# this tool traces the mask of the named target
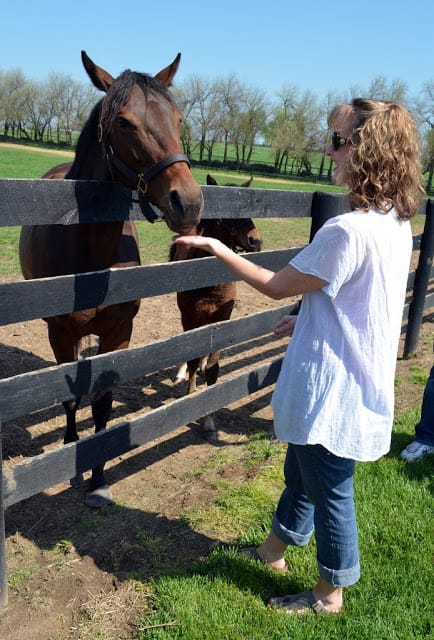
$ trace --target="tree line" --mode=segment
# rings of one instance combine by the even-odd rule
[[[409,96],[406,84],[396,79],[391,81],[382,76],[375,77],[368,87],[351,86],[344,96],[332,92],[321,98],[311,91],[300,91],[295,85],[287,84],[272,99],[260,88],[246,85],[236,74],[214,79],[193,75],[171,90],[183,114],[182,141],[185,152],[201,164],[231,166],[241,169],[311,177],[320,180],[330,178],[331,166],[324,153],[327,143],[328,132],[326,118],[333,104],[360,96],[401,102],[410,108],[418,119],[423,147],[423,164],[427,179],[427,191],[431,191],[434,171],[434,80],[425,82],[418,96]],[[93,86],[75,81],[68,74],[50,73],[46,81],[36,82],[26,77],[20,69],[0,71],[0,127],[3,131],[3,139],[25,139],[35,143],[73,146],[74,138],[73,133],[80,131],[91,109],[100,96]],[[271,151],[270,162],[252,162],[253,152],[258,145],[266,145]]]

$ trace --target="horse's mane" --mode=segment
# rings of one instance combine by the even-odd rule
[[[131,71],[128,69],[121,73],[121,74],[110,87],[105,98],[102,103],[101,116],[101,124],[104,130],[109,130],[111,123],[120,109],[126,102],[132,87],[136,84],[141,88],[146,99],[151,94],[156,94],[161,95],[172,104],[173,102],[171,95],[165,86],[155,78],[149,75]]]
[[[77,179],[82,177],[82,170],[84,162],[87,161],[89,145],[95,145],[97,140],[97,130],[100,117],[101,107],[103,100],[101,99],[93,108],[89,117],[84,125],[77,141],[75,152],[75,157],[71,168],[64,178],[69,179]]]

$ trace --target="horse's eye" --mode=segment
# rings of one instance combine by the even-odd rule
[[[123,128],[134,129],[134,126],[125,118],[121,116],[117,116],[117,121],[120,127]]]

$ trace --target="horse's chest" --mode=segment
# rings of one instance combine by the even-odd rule
[[[181,313],[190,314],[210,314],[219,309],[228,302],[234,300],[236,296],[236,283],[226,283],[222,284],[178,293],[177,297],[179,306]]]
[[[78,311],[68,314],[61,315],[51,319],[59,327],[63,327],[69,334],[79,338],[92,334],[100,336],[118,331],[120,326],[126,323],[129,325],[132,320],[137,313],[141,302],[138,300],[107,306],[102,305],[96,308]]]

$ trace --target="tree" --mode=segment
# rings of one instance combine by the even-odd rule
[[[43,83],[27,82],[23,90],[24,98],[24,115],[25,125],[24,129],[27,127],[32,130],[34,142],[42,142],[44,138],[44,134],[52,119],[52,106],[48,100],[46,88]]]
[[[324,126],[321,119],[321,110],[316,97],[312,92],[306,91],[301,95],[296,87],[290,85],[283,88],[278,95],[279,102],[275,104],[272,117],[267,128],[266,138],[274,150],[275,168],[280,171],[287,172],[288,164],[291,159],[290,173],[305,174],[312,175],[312,169],[309,157],[309,152],[318,150],[324,137]]]
[[[174,92],[177,97],[184,114],[183,139],[184,149],[187,153],[191,152],[193,140],[198,141],[199,155],[199,161],[203,161],[205,151],[207,151],[209,161],[212,156],[212,148],[216,138],[216,132],[218,129],[218,117],[219,109],[216,94],[216,84],[209,81],[198,76],[194,75],[189,78],[182,86]]]
[[[222,162],[226,165],[228,154],[228,146],[230,142],[234,140],[237,121],[241,110],[243,90],[240,80],[235,74],[231,74],[225,78],[218,80],[216,85],[216,89],[220,106],[219,121],[219,128],[221,132],[222,140],[224,145],[223,158]]]
[[[24,105],[25,100],[23,87],[26,85],[27,79],[21,70],[16,69],[10,71],[0,72],[0,122],[3,122],[4,134],[5,136],[9,135],[9,130],[13,137],[20,132],[23,123]]]
[[[419,120],[423,145],[423,154],[422,158],[423,164],[423,171],[428,174],[426,189],[429,193],[432,189],[434,170],[434,79],[424,83],[420,96],[415,100],[414,109],[416,116]]]
[[[97,93],[95,88],[86,86],[73,80],[71,76],[64,74],[51,73],[46,84],[47,99],[51,105],[52,117],[49,127],[55,129],[56,133],[57,143],[61,142],[61,132],[64,132],[67,144],[72,144],[72,131],[81,129],[89,114],[91,108],[97,99]]]
[[[407,100],[407,93],[408,89],[406,83],[396,78],[389,81],[385,76],[376,76],[371,81],[367,89],[362,89],[357,85],[353,85],[350,89],[351,98],[361,97],[370,98],[376,100],[385,100],[399,103],[406,104]]]
[[[262,90],[252,87],[248,88],[244,88],[241,94],[242,105],[234,122],[233,141],[235,145],[237,163],[239,167],[245,168],[249,165],[255,144],[259,135],[263,136],[266,127],[267,115],[267,102],[265,94]]]

